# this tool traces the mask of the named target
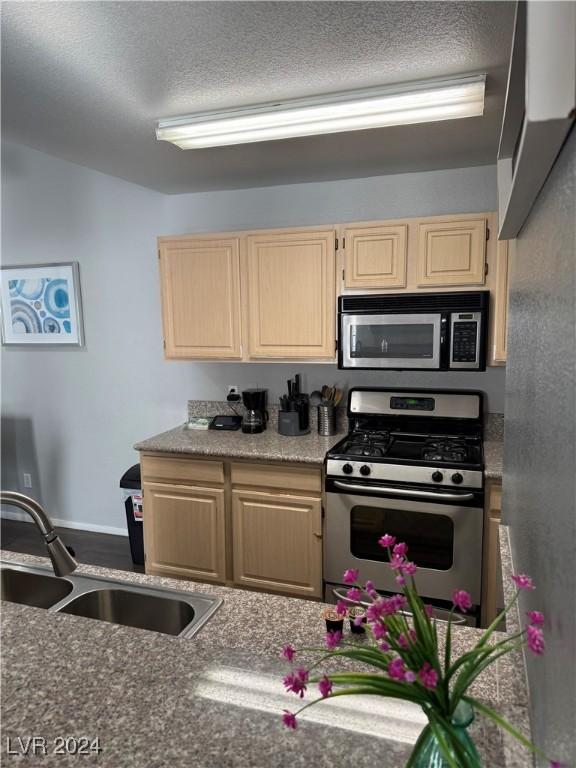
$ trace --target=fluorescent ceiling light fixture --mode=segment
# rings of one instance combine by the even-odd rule
[[[258,142],[321,134],[334,133],[478,116],[484,112],[485,75],[471,76],[352,91],[307,99],[301,99],[209,113],[199,113],[183,117],[161,120],[156,129],[156,139],[173,143],[183,149],[192,149]]]

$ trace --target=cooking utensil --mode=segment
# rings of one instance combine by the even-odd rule
[[[322,396],[320,391],[316,390],[311,393],[310,398],[310,404],[313,406],[317,406],[321,404],[322,400]]]

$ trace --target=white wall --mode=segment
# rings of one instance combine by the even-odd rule
[[[333,365],[239,364],[168,362],[163,359],[155,237],[159,235],[223,229],[310,224],[376,218],[496,209],[495,169],[487,167],[335,182],[168,197],[14,144],[3,145],[2,254],[3,264],[79,261],[83,296],[86,347],[82,349],[2,349],[3,475],[11,485],[21,483],[23,470],[34,472],[34,494],[43,501],[54,518],[99,527],[121,528],[124,524],[118,484],[122,472],[138,458],[132,448],[133,442],[183,422],[188,398],[221,399],[227,383],[244,387],[252,383],[269,388],[273,401],[284,388],[286,378],[299,369],[309,390],[323,383],[469,387],[486,391],[490,411],[503,411],[504,370],[495,368],[481,374],[340,373]]]

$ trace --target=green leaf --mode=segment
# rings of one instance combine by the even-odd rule
[[[467,696],[463,696],[462,699],[473,706],[476,709],[509,733],[528,749],[533,753],[544,759],[548,760],[547,756],[519,731],[515,728],[504,718],[497,713],[491,708],[483,703],[472,697]]]
[[[451,768],[462,768],[455,760],[453,755],[447,743],[441,728],[432,717],[430,720],[430,726],[438,742],[441,751],[444,758],[448,763]]]
[[[468,745],[462,742],[458,737],[457,730],[450,720],[445,718],[438,711],[432,710],[428,714],[431,722],[434,721],[445,737],[447,747],[451,754],[457,761],[457,765],[461,768],[481,768],[477,755],[470,751]]]
[[[417,760],[428,737],[431,731],[431,727],[429,723],[423,728],[415,744],[408,760],[406,764],[405,768],[415,768],[416,766]]]

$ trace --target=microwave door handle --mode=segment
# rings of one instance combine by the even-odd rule
[[[370,492],[375,495],[393,495],[405,497],[413,497],[424,498],[430,500],[442,500],[465,501],[474,499],[474,495],[470,493],[457,493],[429,492],[418,490],[413,490],[391,487],[384,488],[380,487],[358,485],[345,483],[338,481],[334,481],[334,485],[342,490]]]

